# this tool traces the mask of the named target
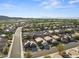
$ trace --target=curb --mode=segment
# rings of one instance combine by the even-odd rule
[[[20,38],[21,50],[21,58],[24,58],[23,46],[22,41],[22,30],[20,33]],[[22,28],[21,27],[21,29],[22,29]]]
[[[8,58],[10,58],[10,56],[13,44],[14,40],[14,33],[13,35],[12,42],[10,47],[9,50],[8,54]]]

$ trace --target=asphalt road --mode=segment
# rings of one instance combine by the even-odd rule
[[[53,47],[48,50],[39,51],[35,52],[32,53],[33,57],[32,55],[33,58],[43,56],[47,54],[49,54],[57,52],[57,51],[56,47]],[[73,42],[63,45],[65,46],[65,50],[72,48],[73,48],[79,45],[79,41],[77,42]]]
[[[21,41],[20,40],[22,39],[21,36],[22,38],[21,33],[22,27],[21,27],[17,28],[17,29],[14,35],[14,39],[11,52],[10,57],[11,58],[21,58]]]

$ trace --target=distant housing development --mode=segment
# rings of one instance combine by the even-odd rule
[[[18,18],[18,21],[1,21],[0,24],[0,57],[3,58],[78,58],[79,56],[79,20],[77,19],[66,19],[68,20],[62,19],[38,19],[34,18],[36,19],[34,20],[31,19],[27,20],[27,17],[26,20],[28,21],[23,20],[21,21],[20,22]]]

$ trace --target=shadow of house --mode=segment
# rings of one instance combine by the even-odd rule
[[[48,43],[44,40],[42,43],[43,47],[45,50],[49,50],[50,47],[49,47]]]
[[[37,47],[35,42],[34,41],[30,41],[30,45],[31,49],[33,52],[36,51],[37,51]]]

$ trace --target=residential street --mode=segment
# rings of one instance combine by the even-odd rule
[[[22,51],[21,48],[21,44],[22,40],[21,42],[22,38],[21,34],[22,30],[21,32],[22,28],[23,27],[19,27],[16,31],[13,37],[14,37],[13,42],[12,48],[10,56],[10,58],[21,58],[22,56],[21,57],[22,52],[21,54]]]

